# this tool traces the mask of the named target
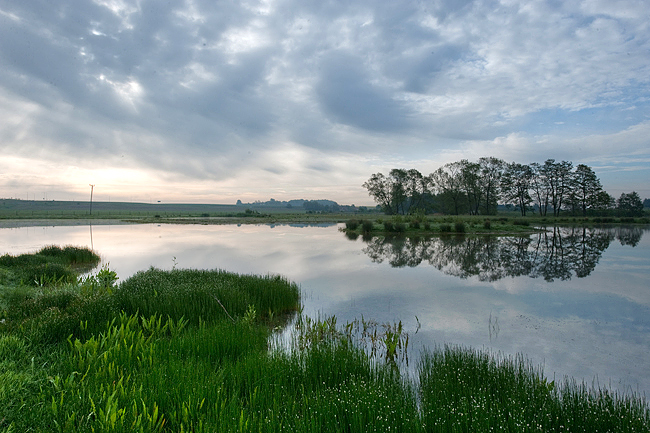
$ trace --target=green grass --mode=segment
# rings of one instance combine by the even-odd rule
[[[339,327],[334,316],[316,320],[299,314],[292,324],[290,344],[281,346],[272,343],[279,316],[298,309],[300,293],[296,285],[280,277],[241,275],[218,271],[147,269],[116,286],[116,275],[106,268],[85,280],[46,287],[4,286],[14,297],[3,309],[0,327],[0,432],[489,432],[493,431],[514,432],[647,432],[650,428],[650,411],[644,399],[634,396],[620,396],[567,381],[559,383],[550,382],[522,356],[510,358],[462,347],[437,347],[424,353],[417,367],[417,378],[406,375],[402,367],[407,358],[409,336],[400,324],[380,324],[363,318]]]

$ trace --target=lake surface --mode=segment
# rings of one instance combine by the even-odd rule
[[[383,323],[402,321],[411,335],[411,353],[446,343],[480,348],[507,355],[523,353],[536,365],[542,365],[547,376],[558,380],[568,375],[584,382],[625,392],[635,391],[650,396],[650,238],[647,227],[601,229],[561,228],[530,236],[495,237],[457,236],[410,239],[361,238],[349,239],[334,225],[315,226],[263,225],[119,225],[0,228],[0,254],[33,252],[48,244],[90,246],[96,250],[122,280],[152,266],[164,269],[178,268],[223,269],[239,273],[283,275],[301,285],[305,313],[313,317],[337,315],[339,325],[362,317]]]

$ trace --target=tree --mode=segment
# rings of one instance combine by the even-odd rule
[[[397,214],[405,214],[410,211],[424,208],[424,199],[429,193],[430,179],[424,176],[418,171],[414,169],[407,170],[403,169],[392,169],[387,177],[381,173],[374,174],[363,185],[374,199],[382,208],[386,214],[392,215]]]
[[[572,163],[568,161],[557,162],[553,159],[547,159],[541,169],[546,179],[549,195],[550,203],[553,208],[554,216],[559,216],[564,201],[569,195],[571,188],[571,179]]]
[[[378,173],[371,175],[370,179],[362,185],[368,190],[369,194],[381,207],[385,213],[391,215],[396,213],[395,204],[395,200],[393,196],[394,189],[393,184],[393,179],[387,177],[382,173]]]
[[[416,211],[426,211],[426,206],[425,202],[428,195],[430,195],[431,183],[431,178],[423,176],[417,169],[411,169],[406,172],[406,194],[408,198],[406,209],[407,213],[412,213]]]
[[[617,201],[617,212],[622,216],[643,216],[643,203],[641,200],[639,195],[634,191],[630,193],[622,193],[620,197]]]
[[[533,176],[533,169],[528,165],[513,162],[506,165],[501,181],[501,189],[503,197],[506,201],[514,201],[519,206],[522,217],[526,215],[526,211],[532,200],[530,194],[531,184]]]
[[[463,164],[460,162],[452,162],[444,165],[430,175],[432,186],[439,195],[445,211],[456,215],[460,214],[466,207],[466,196],[463,189],[463,177],[462,172]]]
[[[616,202],[615,198],[605,191],[604,190],[597,193],[594,199],[593,209],[599,213],[599,214],[611,212],[616,206]]]
[[[487,215],[493,215],[497,213],[497,207],[500,191],[500,180],[506,163],[500,159],[492,157],[481,157],[478,162],[480,169],[480,185],[482,186],[484,198],[483,209],[483,213]]]
[[[550,191],[549,193],[550,188],[546,173],[542,166],[538,163],[531,163],[530,165],[533,175],[531,179],[531,185],[534,196],[534,200],[538,207],[539,216],[546,216],[549,203]]]
[[[466,197],[466,201],[468,208],[468,212],[472,215],[478,215],[483,198],[483,192],[480,181],[480,167],[478,163],[470,162],[467,160],[460,160],[461,170],[461,187]]]
[[[583,164],[579,164],[573,174],[572,181],[572,193],[581,209],[583,217],[587,216],[587,210],[594,208],[598,194],[602,191],[602,186],[598,178],[591,168]]]

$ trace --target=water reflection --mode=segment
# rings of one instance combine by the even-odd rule
[[[614,240],[618,240],[621,245],[636,246],[643,236],[643,230],[638,227],[595,228],[579,227],[554,227],[532,235],[520,236],[450,236],[422,237],[388,236],[364,238],[366,245],[362,250],[374,263],[388,262],[392,267],[414,267],[427,263],[448,275],[456,276],[463,279],[476,276],[481,281],[493,282],[506,277],[528,276],[532,278],[542,278],[547,281],[562,280],[569,280],[573,277],[582,278],[590,275],[595,268],[602,254]]]

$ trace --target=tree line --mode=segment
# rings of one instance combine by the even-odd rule
[[[524,216],[531,211],[543,216],[567,213],[574,215],[602,215],[643,216],[643,203],[637,192],[623,193],[617,200],[604,190],[599,179],[591,167],[581,164],[574,166],[572,162],[549,159],[542,163],[523,164],[515,162],[509,163],[495,157],[482,157],[475,162],[464,159],[446,164],[427,176],[414,169],[392,169],[387,176],[382,173],[373,174],[363,185],[386,214],[431,213],[437,212],[446,214],[495,215],[499,204],[512,205]]]

